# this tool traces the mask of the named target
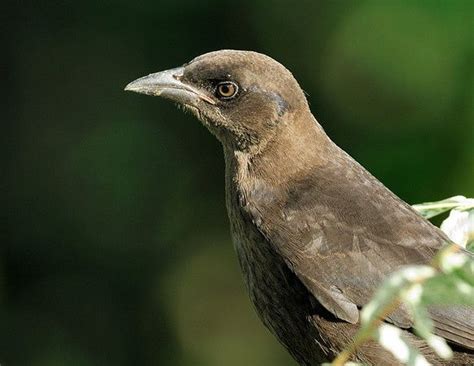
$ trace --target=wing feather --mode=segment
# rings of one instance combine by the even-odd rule
[[[274,246],[308,289],[323,306],[337,317],[351,323],[358,322],[358,311],[371,297],[384,278],[392,272],[407,264],[426,264],[431,260],[436,251],[449,241],[445,235],[396,196],[342,150],[336,148],[330,162],[288,182],[284,190],[267,189],[266,184],[259,184],[247,198],[250,216],[261,232]],[[462,309],[446,308],[431,311],[437,333],[451,341],[474,350],[474,308]],[[411,317],[403,308],[399,308],[386,319],[400,327],[409,328],[412,324]]]

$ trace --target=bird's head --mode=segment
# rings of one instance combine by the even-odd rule
[[[286,124],[291,120],[290,116],[301,110],[307,110],[307,103],[303,92],[294,77],[284,66],[267,56],[254,52],[246,51],[222,50],[201,55],[183,66],[142,77],[128,84],[125,89],[139,93],[167,98],[189,110],[228,148],[241,150],[256,149],[265,144]]]

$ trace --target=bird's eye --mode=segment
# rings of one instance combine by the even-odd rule
[[[238,86],[234,82],[226,81],[227,82],[222,82],[218,84],[216,91],[217,96],[221,99],[228,99],[232,98],[237,94],[238,90]]]

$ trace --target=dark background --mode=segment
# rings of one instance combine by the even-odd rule
[[[249,49],[267,53],[291,69],[309,95],[312,110],[331,137],[397,194],[410,203],[435,200],[458,194],[474,197],[473,1],[255,1],[81,1],[14,1],[2,5],[2,85],[1,179],[2,235],[0,251],[0,362],[2,366],[17,365],[171,365],[295,365],[257,318],[246,295],[231,244],[224,202],[223,157],[218,142],[194,119],[163,100],[123,92],[124,85],[140,76],[180,65],[203,52],[224,48]]]

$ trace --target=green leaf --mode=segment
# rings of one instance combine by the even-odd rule
[[[430,365],[423,355],[420,354],[417,349],[410,344],[404,337],[401,329],[389,324],[384,323],[375,331],[375,338],[381,346],[393,354],[394,357],[408,366],[426,366]]]
[[[421,265],[415,265],[413,266],[407,266],[395,272],[387,279],[383,283],[376,292],[371,301],[362,309],[361,316],[361,330],[362,330],[375,319],[385,317],[383,313],[386,309],[387,305],[397,298],[401,292],[403,290],[415,282],[420,282],[436,275],[436,271],[433,267]]]
[[[457,208],[460,210],[466,210],[474,208],[474,199],[461,196],[455,196],[440,201],[434,202],[430,202],[418,204],[411,206],[420,213],[424,217],[428,219],[455,208]]]
[[[439,356],[445,359],[449,359],[453,356],[452,351],[445,340],[441,337],[437,336],[433,333],[434,330],[433,323],[426,308],[420,303],[412,303],[411,306],[412,313],[414,320],[414,328],[417,335],[424,339],[427,343],[434,351]]]
[[[427,280],[423,286],[423,291],[421,297],[422,303],[426,305],[431,304],[438,304],[449,305],[456,304],[474,306],[474,288],[472,285],[453,274],[446,275],[442,274]]]
[[[466,205],[452,210],[451,211],[447,219],[444,220],[440,227],[443,232],[454,242],[461,246],[466,247],[468,242],[474,239],[474,209],[466,209]]]
[[[452,275],[466,282],[472,286],[474,286],[474,257],[468,252],[463,250],[454,244],[446,247],[436,255],[437,265],[443,273]]]
[[[474,252],[474,240],[471,241],[466,244],[466,249],[470,251],[470,252]]]

